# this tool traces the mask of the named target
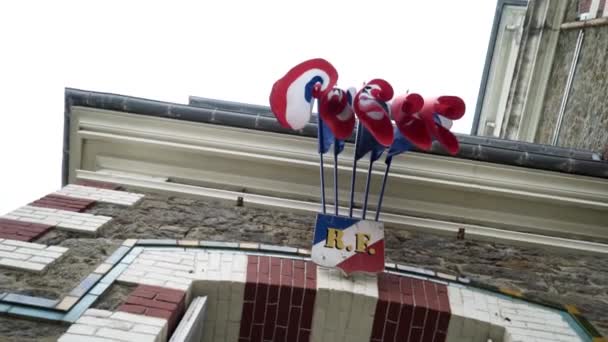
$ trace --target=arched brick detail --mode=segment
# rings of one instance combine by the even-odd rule
[[[54,194],[49,194],[29,204],[32,206],[49,208],[75,212],[81,212],[85,210],[95,203],[95,200],[82,199],[60,195]]]
[[[29,242],[43,235],[45,232],[54,227],[53,225],[33,223],[9,219],[0,218],[0,239],[8,239]]]
[[[379,296],[376,308],[371,338],[372,342],[389,341],[418,341],[441,342],[446,340],[450,317],[450,309],[446,285],[425,280],[392,274],[384,273],[378,276],[378,288]]]
[[[127,269],[120,276],[118,280],[137,284],[156,283],[160,286],[186,291],[186,296],[208,296],[209,305],[204,324],[203,341],[362,341],[487,341],[490,337],[494,342],[509,341],[553,342],[558,341],[587,341],[579,333],[568,313],[497,293],[462,284],[419,275],[392,272],[378,275],[352,275],[346,278],[338,270],[319,267],[304,258],[279,257],[266,255],[245,255],[243,251],[182,249],[170,249],[165,252],[156,247],[139,251]]]
[[[311,332],[316,290],[317,267],[314,263],[307,261],[264,256],[248,256],[247,281],[245,287],[243,310],[241,321],[239,341],[309,341]]]
[[[179,290],[147,285],[139,285],[136,289],[131,292],[124,303],[116,310],[134,314],[162,318],[168,320],[168,332],[169,336],[174,330],[185,311],[185,306],[186,292]]]

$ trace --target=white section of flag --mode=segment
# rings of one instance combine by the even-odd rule
[[[345,248],[341,250],[334,248],[325,248],[326,240],[322,240],[312,247],[311,255],[313,262],[319,265],[329,267],[334,267],[345,260],[355,255],[356,243],[356,233],[363,233],[370,234],[370,240],[366,243],[369,246],[383,239],[384,235],[381,222],[369,221],[360,221],[355,224],[343,230],[343,235],[342,240],[344,243]],[[346,246],[351,246],[351,251],[346,250]]]

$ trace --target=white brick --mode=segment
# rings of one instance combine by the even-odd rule
[[[98,329],[98,327],[81,324],[76,323],[78,324],[72,324],[68,330],[67,332],[69,333],[85,335],[94,335],[94,334]]]
[[[140,315],[132,314],[124,312],[116,312],[111,315],[112,319],[120,320],[129,322],[155,326],[160,327],[164,327],[168,322],[164,319]]]
[[[96,337],[102,337],[115,339],[121,341],[138,341],[145,342],[149,341],[154,342],[156,338],[156,335],[151,335],[139,333],[128,332],[107,328],[100,328],[96,333]]]
[[[46,250],[42,250],[26,248],[19,248],[14,252],[20,253],[27,254],[35,256],[39,256],[49,258],[55,259],[61,256],[63,254],[61,253],[55,252],[51,252]]]
[[[42,257],[38,256],[34,256],[27,260],[29,262],[44,264],[44,265],[52,263],[55,259],[55,258]]]
[[[106,318],[102,318],[87,316],[83,316],[78,319],[76,323],[83,324],[91,326],[104,327],[109,327],[115,329],[127,331],[133,327],[133,323],[123,320]]]
[[[44,249],[47,247],[46,245],[28,242],[26,242],[15,240],[5,240],[2,244],[9,245],[20,247],[24,247],[32,249]]]
[[[7,258],[17,260],[25,260],[31,257],[31,255],[27,254],[12,252],[8,252],[0,251],[0,258]]]
[[[72,230],[82,232],[94,232],[100,227],[111,220],[111,217],[101,216],[97,216],[89,214],[61,210],[51,209],[42,207],[26,206],[14,211],[10,214],[20,221],[53,225],[63,229]]]
[[[45,269],[46,265],[42,264],[29,262],[20,260],[1,258],[0,261],[0,266],[30,271],[41,271]]]
[[[84,316],[89,316],[103,318],[111,317],[112,313],[111,311],[95,309],[87,309],[83,315]]]
[[[123,205],[132,205],[139,201],[145,195],[113,190],[87,187],[78,185],[71,184],[56,192],[56,194],[72,197],[93,200],[101,202],[111,203]]]
[[[83,341],[90,342],[116,342],[117,340],[112,339],[95,337],[91,336],[76,335],[76,334],[67,333],[63,335],[56,341],[61,342],[85,342]]]

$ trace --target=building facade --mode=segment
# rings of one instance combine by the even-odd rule
[[[295,134],[281,128],[265,107],[193,97],[187,106],[119,95],[69,89],[66,93],[66,122],[64,156],[64,188],[0,217],[0,337],[10,341],[427,341],[601,341],[608,330],[608,295],[605,285],[608,275],[608,231],[603,223],[608,217],[608,166],[588,152],[494,139],[460,136],[461,152],[452,158],[435,148],[429,153],[413,152],[395,159],[381,218],[385,225],[387,263],[383,274],[345,277],[338,270],[319,267],[310,261],[310,249],[319,193],[315,121]],[[349,179],[352,144],[348,144],[339,165],[340,179]],[[372,174],[372,187],[379,188],[384,166],[376,164]],[[346,200],[349,183],[339,184],[340,197]],[[360,182],[355,197],[360,204],[364,182]],[[347,211],[346,201],[339,203],[342,214]]]
[[[524,18],[513,14],[509,18],[496,17],[496,27],[516,32],[505,38],[499,32],[491,42],[474,125],[472,134],[594,151],[601,157],[608,143],[608,101],[606,97],[608,73],[607,57],[608,49],[608,14],[604,0],[559,1],[532,0],[527,5]],[[509,1],[499,3],[500,8],[517,6]],[[524,3],[518,3],[518,9],[507,13],[522,13]],[[507,55],[504,51],[513,52]]]

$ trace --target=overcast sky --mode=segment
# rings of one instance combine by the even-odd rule
[[[408,90],[426,95],[460,95],[467,103],[467,115],[455,125],[455,131],[469,133],[496,4],[495,0],[460,1],[448,0],[403,1],[250,1],[112,1],[23,1],[0,1],[0,207],[0,215],[60,188],[64,87],[72,87],[184,103],[190,95],[267,105],[269,91],[274,81],[294,65],[309,58],[320,57],[327,59],[338,69],[340,87],[357,86],[372,78],[384,78],[392,84],[397,95]]]

